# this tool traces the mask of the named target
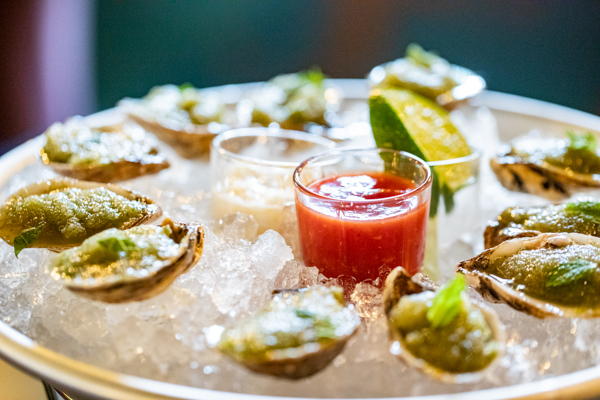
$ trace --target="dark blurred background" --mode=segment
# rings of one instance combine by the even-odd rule
[[[600,114],[600,1],[535,0],[491,1],[469,0],[439,1],[417,0],[222,0],[218,1],[82,0],[0,0],[0,154],[43,131],[50,123],[77,114],[86,114],[113,106],[121,97],[141,97],[155,84],[190,82],[199,87],[264,80],[282,72],[294,72],[316,65],[333,78],[362,78],[373,66],[402,56],[408,43],[417,42],[427,49],[434,49],[453,63],[469,67],[484,76],[490,89],[545,100],[596,114]]]

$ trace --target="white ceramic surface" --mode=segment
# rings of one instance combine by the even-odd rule
[[[34,375],[42,378],[76,398],[125,400],[150,399],[200,399],[265,400],[265,396],[249,395],[215,391],[176,385],[115,373],[76,361],[36,345],[32,340],[0,322],[0,357]],[[497,121],[500,138],[506,140],[525,133],[534,127],[557,133],[564,132],[564,128],[584,129],[600,131],[600,117],[548,103],[495,92],[485,92],[471,103],[476,106],[483,106],[489,108]],[[492,399],[560,399],[586,398],[600,394],[600,366],[553,378],[521,385],[468,393],[410,398],[417,400],[448,400],[463,399],[467,400]],[[0,158],[0,185],[24,166],[35,161],[35,153],[41,142],[40,137],[22,145]],[[367,88],[364,80],[335,80],[336,84],[344,90],[346,96],[358,98],[366,96]],[[95,114],[94,119],[114,118],[114,110]],[[235,90],[230,85],[227,90]]]

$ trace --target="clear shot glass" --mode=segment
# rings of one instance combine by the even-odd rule
[[[314,155],[335,147],[335,142],[313,134],[288,130],[265,128],[241,128],[227,131],[215,137],[211,145],[211,188],[213,196],[213,211],[217,219],[238,212],[252,215],[258,224],[258,234],[270,229],[280,231],[283,218],[284,206],[294,203],[294,188],[292,178],[295,169],[303,160]]]
[[[481,151],[475,148],[471,148],[471,155],[459,158],[441,161],[427,162],[433,173],[432,198],[427,233],[427,241],[423,272],[435,280],[445,281],[454,276],[456,263],[472,257],[484,249],[481,245],[483,228],[481,223],[480,206],[480,176]]]

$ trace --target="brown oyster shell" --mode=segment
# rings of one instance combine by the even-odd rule
[[[40,150],[40,158],[44,164],[50,167],[57,174],[70,178],[81,180],[105,183],[111,183],[133,179],[145,175],[155,174],[171,166],[165,155],[161,153],[155,148],[148,154],[137,160],[129,160],[123,159],[113,163],[103,165],[89,166],[76,165],[68,163],[51,162],[43,147]],[[123,125],[100,128],[108,132],[121,129]]]
[[[501,221],[490,221],[488,224],[484,232],[484,248],[487,249],[494,247],[505,241],[518,238],[534,237],[542,233],[542,232],[535,230],[528,230],[515,227],[509,227]]]
[[[0,221],[6,210],[6,206],[7,202],[15,198],[48,193],[54,190],[66,188],[92,189],[100,187],[104,187],[109,190],[130,200],[136,200],[141,202],[146,205],[147,213],[141,217],[116,228],[125,229],[144,224],[148,224],[157,219],[162,215],[162,209],[150,199],[140,193],[126,189],[118,185],[84,181],[66,178],[60,178],[48,180],[40,181],[19,190],[8,197],[0,208]],[[42,242],[38,240],[32,243],[31,248],[46,248],[52,251],[57,252],[80,245],[84,238],[81,242],[73,244],[50,244]],[[26,227],[21,227],[13,229],[4,226],[0,228],[0,238],[12,246],[14,238]]]
[[[217,133],[210,132],[207,125],[193,125],[191,124],[184,129],[178,130],[170,128],[156,121],[145,119],[141,116],[133,113],[129,113],[129,118],[148,131],[151,132],[174,149],[181,157],[188,159],[192,159],[202,155],[208,153],[210,148],[210,144]]]
[[[129,119],[148,131],[152,133],[160,140],[166,143],[170,146],[183,158],[190,159],[206,156],[210,149],[210,145],[214,137],[218,134],[233,127],[229,124],[216,124],[216,128],[211,124],[195,124],[191,122],[182,123],[181,121],[173,121],[167,118],[156,118],[146,107],[143,99],[133,99],[127,98],[119,101],[119,108],[122,109]]]
[[[318,350],[314,352],[302,352],[297,356],[261,362],[254,362],[247,360],[242,361],[232,357],[230,359],[255,372],[295,380],[310,376],[322,370],[334,359],[341,353],[347,343],[356,333],[361,323],[357,323],[352,333],[342,338],[332,345]],[[299,291],[299,289],[282,289],[273,291],[273,296],[283,295],[287,293],[294,293]],[[358,313],[356,313],[357,319],[359,321]]]
[[[200,259],[203,251],[204,239],[204,232],[201,225],[192,223],[177,223],[165,218],[161,226],[170,225],[173,232],[173,238],[177,244],[183,240],[188,242],[185,253],[171,264],[163,267],[153,274],[143,278],[129,279],[124,281],[98,285],[88,284],[78,284],[71,282],[65,283],[67,289],[83,297],[108,303],[120,303],[145,300],[161,293],[167,289],[177,277],[192,268]]]
[[[425,275],[419,273],[411,277],[402,267],[397,267],[390,273],[386,279],[383,295],[384,301],[384,309],[388,322],[389,334],[392,353],[409,366],[415,367],[427,374],[446,383],[465,383],[476,382],[483,378],[484,373],[489,370],[502,358],[506,341],[506,335],[502,324],[496,312],[486,305],[470,298],[471,304],[480,310],[491,329],[495,341],[502,345],[493,361],[485,368],[479,371],[466,373],[454,373],[443,370],[428,363],[424,360],[414,356],[406,347],[402,336],[389,320],[389,315],[394,305],[399,301],[402,296],[420,293],[424,291],[434,291],[440,286]]]
[[[112,183],[132,179],[146,175],[155,174],[171,166],[162,153],[151,154],[138,161],[119,160],[119,162],[91,167],[81,167],[66,163],[57,163],[44,160],[43,149],[42,152],[42,159],[45,164],[52,168],[55,173],[69,178],[104,183]]]
[[[554,166],[547,163],[539,164],[533,163],[514,154],[513,149],[504,149],[497,157],[490,160],[490,166],[501,184],[508,190],[536,195],[552,201],[559,201],[567,199],[575,192],[594,187],[600,187],[600,179],[597,175],[576,173],[570,170]]]
[[[485,80],[479,75],[467,68],[451,64],[450,67],[452,78],[459,84],[451,89],[437,96],[437,98],[433,98],[419,94],[428,98],[447,110],[452,111],[461,105],[466,104],[468,100],[482,93],[487,87]],[[398,88],[411,90],[410,88],[399,86],[387,86],[383,85],[379,82],[375,82],[369,73],[367,77],[367,82],[371,88]],[[376,68],[381,67],[385,69],[385,74],[389,75],[388,66],[398,60],[394,60],[375,67]]]
[[[584,309],[556,304],[534,298],[524,293],[516,291],[506,284],[505,280],[486,273],[490,260],[500,255],[513,254],[523,249],[536,249],[545,247],[550,248],[567,240],[580,244],[596,244],[600,247],[600,238],[576,233],[543,233],[533,237],[526,237],[509,240],[485,251],[473,258],[463,261],[457,265],[456,270],[465,276],[468,285],[480,293],[485,300],[495,303],[505,303],[517,311],[521,311],[538,318],[558,317],[575,318],[593,318],[600,317],[600,309]]]

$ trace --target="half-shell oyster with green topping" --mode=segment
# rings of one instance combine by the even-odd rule
[[[466,68],[451,64],[433,52],[426,51],[418,45],[413,43],[407,47],[405,57],[374,67],[367,79],[370,86],[385,89],[392,88],[407,89],[435,101],[447,109],[452,109],[461,103],[483,91],[486,87],[486,81],[480,76]]]
[[[195,88],[190,85],[183,85],[179,87],[174,85],[165,85],[152,88],[148,94],[142,99],[123,99],[118,106],[135,122],[175,149],[179,155],[185,158],[195,158],[205,154],[209,151],[211,141],[216,135],[238,124],[235,112],[226,104],[221,95],[215,92]]]
[[[64,123],[56,123],[49,127],[45,133],[46,143],[41,150],[41,159],[57,173],[64,176],[77,179],[106,183],[126,180],[149,174],[154,174],[170,166],[166,159],[149,140],[145,132],[141,127],[128,123],[115,127],[93,128],[86,124],[82,118],[73,118]]]
[[[354,309],[345,304],[342,288],[317,286],[305,289],[278,291],[268,303],[255,315],[235,326],[224,331],[217,346],[220,351],[252,371],[293,379],[299,379],[313,374],[323,369],[341,352],[360,324],[360,317]]]
[[[553,205],[542,207],[510,207],[502,212],[495,221],[489,222],[484,233],[484,243],[486,249],[493,247],[507,240],[525,237],[533,237],[543,233],[554,233],[567,232],[580,233],[600,237],[600,202],[587,200],[572,202],[567,204]]]
[[[484,372],[500,358],[505,346],[505,334],[497,314],[490,308],[474,300],[470,300],[466,295],[464,279],[460,276],[435,291],[437,285],[421,274],[410,277],[403,268],[399,267],[392,271],[386,280],[384,291],[384,308],[387,319],[391,344],[390,351],[409,365],[415,367],[436,378],[449,383],[464,383],[477,381],[482,378]]]
[[[580,135],[568,132],[569,140],[546,138],[546,139],[527,137],[516,140],[510,145],[502,149],[497,156],[490,161],[490,166],[501,184],[509,190],[533,194],[554,201],[560,201],[568,198],[575,192],[594,187],[600,187],[600,159],[596,147],[596,136],[591,133]]]
[[[163,292],[180,275],[186,272],[199,261],[203,250],[204,236],[202,227],[198,224],[176,223],[166,219],[161,226],[147,225],[134,227],[126,230],[108,229],[85,240],[81,246],[64,251],[54,258],[47,267],[47,272],[60,281],[70,290],[79,295],[95,300],[111,303],[118,303],[143,300]]]
[[[520,238],[506,241],[490,249],[471,259],[458,263],[457,272],[465,276],[468,284],[476,290],[488,301],[505,303],[515,309],[540,318],[552,317],[593,318],[600,317],[600,258],[600,238],[576,233],[544,233],[532,238]]]
[[[296,73],[278,75],[266,82],[251,97],[253,106],[250,121],[267,127],[276,122],[282,129],[306,130],[310,124],[328,127],[329,125],[325,117],[327,110],[334,104],[330,104],[326,95],[325,76],[318,68]],[[330,93],[337,99],[340,94],[330,87]]]
[[[88,182],[64,178],[37,182],[22,189],[9,196],[0,208],[0,238],[14,247],[16,254],[25,247],[47,248],[56,252],[79,245],[86,239],[106,229],[112,228],[125,229],[154,221],[161,215],[161,209],[151,200],[139,193],[127,190],[117,185]]]

